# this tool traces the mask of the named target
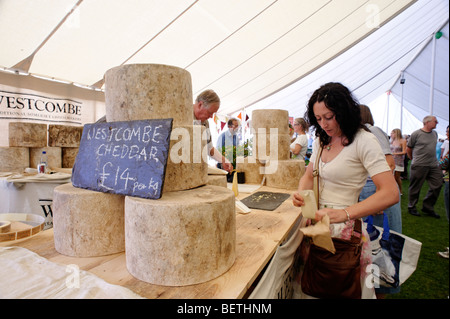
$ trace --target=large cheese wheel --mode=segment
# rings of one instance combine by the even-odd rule
[[[124,223],[124,203],[125,197],[121,195],[105,193],[78,188],[73,187],[71,183],[67,183],[56,187],[54,190],[52,207],[53,215],[53,222],[55,249],[63,255],[79,257],[90,257],[107,255],[125,251]]]
[[[266,165],[266,185],[270,187],[280,188],[287,189],[298,189],[300,178],[304,175],[305,171],[305,164],[304,160],[296,160],[293,159],[289,160],[269,161]]]
[[[236,227],[235,212],[235,197],[232,191],[223,187],[209,185],[190,190],[164,193],[160,199],[153,200],[127,196],[125,200],[125,223],[126,263],[128,271],[137,279],[154,284],[170,286],[181,286],[195,284],[207,281],[219,276],[227,271],[233,264],[235,260]]]
[[[79,147],[62,147],[62,168],[71,168],[74,166],[75,160],[79,150]]]
[[[258,110],[253,110],[252,113],[252,120],[251,118],[252,127],[256,132],[258,128],[265,128],[269,134],[270,128],[278,128],[278,134],[289,134],[289,115],[288,111],[284,110],[276,109],[260,109]]]
[[[10,122],[8,127],[9,133],[9,146],[14,147],[43,147],[47,146],[47,124],[28,123],[22,122]]]
[[[190,73],[183,69],[173,66],[154,64],[127,64],[109,69],[105,74],[105,96],[106,118],[107,122],[152,119],[156,119],[173,118],[173,125],[192,125],[193,121],[193,109],[192,86]]]
[[[265,132],[263,131],[256,132],[253,136],[253,153],[256,158],[262,160],[272,159],[273,160],[288,160],[290,157],[290,134],[279,134],[271,132],[269,130]]]
[[[25,168],[29,167],[30,161],[29,152],[29,148],[25,147],[0,147],[0,172],[24,172]]]
[[[201,186],[206,184],[208,171],[206,141],[202,136],[205,130],[203,125],[190,125],[173,127],[170,138],[169,153],[165,174],[163,193],[181,190],[185,190]]]
[[[83,130],[83,126],[78,126],[58,125],[50,124],[48,128],[48,145],[56,147],[79,147],[82,134]]]
[[[207,182],[206,184],[209,185],[213,185],[227,188],[227,179],[226,175],[208,175]]]
[[[46,147],[42,148],[30,148],[29,150],[30,156],[30,160],[29,167],[33,168],[37,168],[37,166],[40,162],[42,153],[44,151],[46,151],[47,157],[47,163],[49,168],[52,169],[57,168],[61,168],[62,166],[62,149],[59,147]]]
[[[264,164],[259,161],[254,155],[250,157],[238,157],[236,161],[236,170],[239,172],[243,172],[245,176],[245,183],[250,184],[259,184],[262,182],[264,174]]]

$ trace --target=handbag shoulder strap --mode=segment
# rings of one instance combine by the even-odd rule
[[[362,243],[361,238],[362,240],[362,222],[360,218],[356,219],[355,220],[351,236],[350,241],[356,244],[361,245]]]
[[[318,153],[315,159],[315,161],[313,169],[313,190],[315,195],[316,201],[316,205],[319,210],[319,161],[323,150],[323,146],[321,142],[320,144],[320,148]]]

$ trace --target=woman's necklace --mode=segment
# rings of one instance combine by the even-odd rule
[[[336,139],[334,142],[330,143],[326,146],[326,150],[329,151],[330,151],[331,148],[336,141]],[[340,135],[339,139],[342,141],[342,139]]]

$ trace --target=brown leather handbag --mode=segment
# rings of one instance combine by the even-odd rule
[[[361,220],[355,220],[355,225],[352,236],[350,240],[346,240],[338,238],[332,238],[336,250],[335,254],[328,251],[311,243],[308,258],[306,262],[302,276],[301,283],[302,291],[308,295],[320,298],[344,298],[361,299],[361,270],[360,261],[362,244],[361,241]]]
[[[350,240],[336,238],[332,238],[336,251],[334,254],[320,247],[316,246],[311,242],[308,257],[305,264],[301,280],[301,287],[303,292],[311,296],[321,298],[344,298],[361,299],[361,271],[360,260],[362,247],[361,238],[362,227],[360,219],[356,219]],[[314,190],[316,197],[318,206],[319,193],[318,188],[319,171],[318,166],[319,159],[322,152],[322,146],[316,159],[313,173],[314,179]]]

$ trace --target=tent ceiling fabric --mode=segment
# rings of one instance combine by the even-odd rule
[[[449,40],[448,36],[449,32],[449,23],[441,31],[447,36],[436,40],[435,57],[434,88],[432,110],[430,107],[430,88],[432,64],[433,38],[430,40],[422,52],[403,72],[403,77],[405,80],[403,91],[404,103],[409,108],[416,108],[414,113],[418,115],[419,120],[429,114],[435,114],[439,119],[446,120],[448,126],[449,114],[449,71],[448,64]],[[400,100],[402,95],[402,85],[398,80],[390,91]]]
[[[305,111],[307,101],[314,90],[324,83],[334,81],[341,82],[351,89],[360,102],[369,105],[373,112],[392,112],[393,110],[386,110],[384,103],[387,99],[382,99],[383,105],[371,105],[375,100],[379,101],[380,96],[392,89],[392,96],[401,102],[401,87],[399,80],[400,73],[405,70],[404,101],[404,106],[417,120],[406,130],[408,134],[419,127],[424,116],[430,114],[429,104],[431,73],[431,41],[436,31],[442,30],[443,36],[436,40],[436,49],[433,112],[439,119],[438,132],[445,137],[445,130],[449,122],[449,33],[448,29],[449,13],[449,3],[445,0],[419,0],[413,4],[406,10],[364,39],[334,59],[298,81],[245,109],[248,114],[254,109],[279,108],[287,110],[291,116],[302,117]],[[400,114],[392,114],[391,118],[398,117],[397,124],[388,128],[400,127]],[[408,117],[403,120],[403,127],[406,128]]]
[[[194,97],[204,89],[213,88],[222,99],[221,113],[229,114],[250,105],[284,88],[309,74],[347,50],[378,29],[415,2],[411,0],[320,0],[314,1],[300,0],[198,0],[127,0],[0,0],[0,37],[3,48],[0,53],[0,66],[7,68],[21,66],[29,73],[91,86],[101,80],[107,69],[126,63],[152,63],[174,65],[188,70],[192,76]],[[365,61],[364,65],[375,65],[378,61]],[[349,73],[345,76],[351,83],[351,78],[356,76]],[[388,59],[379,53],[378,60]],[[279,104],[273,107],[285,108]]]

